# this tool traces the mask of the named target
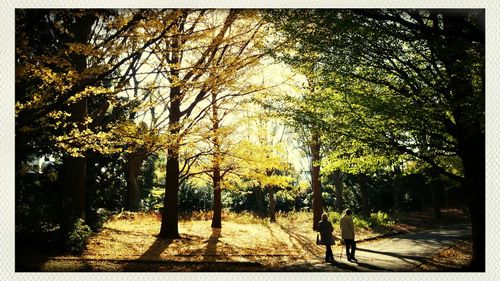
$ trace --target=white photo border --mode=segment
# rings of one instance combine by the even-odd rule
[[[90,280],[130,280],[139,281],[162,280],[201,280],[205,281],[238,280],[337,280],[346,278],[352,280],[432,280],[490,280],[499,273],[499,243],[498,234],[500,215],[498,191],[494,188],[499,184],[500,152],[500,105],[499,88],[500,42],[499,38],[500,9],[496,0],[469,1],[435,0],[356,0],[343,1],[327,0],[232,0],[172,0],[168,1],[148,0],[79,0],[19,0],[0,0],[1,41],[0,58],[0,93],[1,97],[0,108],[0,190],[0,280]],[[342,273],[247,273],[243,272],[211,273],[171,273],[167,272],[135,273],[49,273],[42,272],[30,273],[15,272],[14,229],[14,143],[14,107],[15,103],[14,92],[14,38],[15,34],[14,19],[16,8],[157,8],[168,7],[191,8],[197,7],[214,8],[477,8],[486,10],[486,173],[486,273],[480,273]]]

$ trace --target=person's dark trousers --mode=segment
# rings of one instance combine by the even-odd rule
[[[331,245],[325,245],[326,247],[326,252],[325,261],[328,262],[333,261],[334,259],[333,253],[331,247]]]
[[[348,259],[356,258],[355,257],[356,244],[354,239],[344,239],[344,241],[346,245],[346,254]]]

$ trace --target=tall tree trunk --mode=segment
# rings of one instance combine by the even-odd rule
[[[276,222],[275,209],[275,199],[273,186],[269,185],[267,185],[268,192],[269,196],[269,218],[271,223],[275,223]]]
[[[138,184],[137,179],[139,175],[142,164],[147,157],[147,153],[142,148],[142,151],[134,152],[126,156],[127,161],[124,166],[126,182],[127,182],[127,200],[125,208],[130,211],[138,211],[139,207],[139,188]]]
[[[366,217],[370,216],[369,215],[369,203],[368,199],[367,182],[367,178],[366,174],[362,173],[358,174],[358,180],[360,187],[360,191],[362,210],[362,215]]]
[[[485,146],[484,135],[478,134],[474,135],[464,142],[468,144],[465,144],[461,153],[465,177],[462,188],[463,187],[468,200],[468,206],[472,231],[473,247],[473,257],[471,263],[471,269],[477,271],[485,271],[485,203]]]
[[[218,111],[218,107],[216,99],[217,95],[214,93],[212,93],[212,131],[213,135],[212,139],[213,147],[213,157],[212,161],[213,167],[212,166],[213,173],[212,177],[213,181],[214,202],[213,207],[213,215],[211,227],[214,228],[221,228],[222,213],[221,190],[221,155],[220,140],[218,134],[219,126]]]
[[[450,13],[442,15],[443,34],[447,34],[442,40],[436,40],[434,33],[426,34],[434,44],[430,45],[436,55],[443,63],[450,79],[447,91],[451,96],[449,98],[453,106],[452,111],[454,122],[445,123],[449,133],[455,138],[458,144],[458,154],[462,161],[464,176],[462,184],[468,203],[472,231],[473,249],[473,255],[470,269],[478,271],[485,271],[485,147],[484,120],[485,99],[484,73],[485,69],[484,43],[485,36],[483,28],[482,33],[477,33],[478,37],[472,40],[464,31],[469,30],[463,24],[469,16],[467,13]],[[473,73],[469,71],[471,62],[481,62],[482,68],[475,79]],[[477,24],[484,27],[485,11],[478,11],[479,15]],[[478,51],[478,56],[482,61],[474,59],[475,53],[470,51],[470,47]],[[476,82],[479,86],[473,86]]]
[[[67,159],[67,164],[66,164],[68,176],[67,183],[72,203],[72,215],[78,218],[85,219],[85,203],[86,159],[85,152],[82,152],[83,156],[76,157],[70,156]],[[84,44],[88,43],[92,26],[96,19],[94,16],[87,15],[80,17],[76,17],[75,21],[70,27],[70,31],[74,36],[74,42]],[[70,105],[70,110],[71,114],[70,118],[71,122],[76,123],[79,130],[85,130],[87,126],[84,123],[87,113],[87,102],[86,98],[84,98]],[[80,54],[71,54],[71,60],[77,71],[81,74],[87,67],[87,56]]]
[[[310,145],[311,155],[311,184],[313,192],[313,230],[317,230],[317,227],[322,215],[323,211],[323,201],[321,184],[320,179],[320,163],[321,159],[320,152],[320,143],[319,136],[317,132],[313,132],[312,141]]]
[[[341,177],[341,173],[340,169],[336,169],[333,173],[332,175],[333,177],[333,181],[335,188],[336,199],[335,202],[335,207],[338,212],[342,212],[344,203],[343,200],[343,190]]]
[[[169,129],[170,134],[175,138],[174,143],[169,148],[167,152],[166,179],[164,202],[161,227],[159,237],[172,239],[179,238],[178,223],[178,195],[180,174],[179,163],[179,150],[180,146],[179,131],[180,133],[179,123],[181,115],[180,106],[180,101],[181,91],[180,87],[173,87],[170,91],[170,98]],[[176,72],[171,75],[176,78]]]

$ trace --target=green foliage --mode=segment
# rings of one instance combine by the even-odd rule
[[[111,211],[119,211],[124,205],[126,201],[126,182],[123,171],[124,159],[118,154],[105,155],[97,153],[94,153],[87,156],[87,161],[93,165],[87,165],[87,184],[88,188],[86,194],[86,201],[89,202],[91,214],[88,214],[93,218],[97,218],[98,216],[96,212],[100,209],[105,209]]]
[[[264,211],[268,203],[262,202],[265,204],[261,207],[264,208],[260,210],[257,208],[256,199],[254,193],[249,191],[239,190],[224,190],[222,193],[222,202],[223,208],[227,208],[227,209],[235,212],[252,211],[259,213]]]
[[[276,210],[282,212],[290,212],[295,210],[299,210],[303,205],[300,195],[301,194],[295,194],[291,191],[287,190],[280,190],[275,193],[275,198]]]
[[[367,218],[355,215],[353,217],[353,221],[355,228],[360,229],[383,228],[385,228],[393,226],[396,220],[390,216],[386,213],[380,211],[376,213],[371,213],[369,217]],[[342,218],[342,213],[334,212],[328,212],[328,216],[334,225],[339,223],[341,216]]]
[[[92,231],[97,232],[101,230],[104,224],[111,216],[113,212],[111,212],[103,208],[99,208],[96,210],[92,209],[86,213],[86,221],[88,225],[91,229]]]
[[[145,191],[148,191],[153,188],[154,184],[159,180],[157,177],[155,172],[156,166],[160,159],[159,159],[158,155],[154,154],[153,154],[146,159],[144,164],[143,165],[143,173],[141,173],[138,179],[139,187],[140,185],[141,194],[142,196],[146,196]]]
[[[484,87],[479,86],[484,82],[484,31],[483,25],[484,15],[480,10],[466,10],[458,12],[449,10],[381,10],[309,10],[269,11],[269,18],[282,35],[275,40],[287,43],[274,56],[296,67],[312,65],[321,66],[312,69],[321,89],[333,89],[341,94],[341,100],[327,94],[321,101],[307,101],[320,108],[327,102],[334,113],[331,131],[368,146],[371,151],[343,153],[346,148],[355,148],[359,146],[333,147],[332,151],[337,151],[337,155],[328,160],[333,168],[348,168],[351,172],[368,171],[379,162],[378,155],[389,158],[394,155],[401,154],[420,159],[440,168],[440,172],[458,181],[463,175],[459,161],[459,143],[462,136],[456,133],[462,118],[465,131],[483,138],[484,118]]]
[[[380,211],[376,213],[371,213],[369,219],[368,219],[371,227],[385,227],[394,225],[395,221],[393,218],[392,218],[386,213]]]
[[[73,224],[70,230],[65,236],[65,244],[68,250],[72,252],[79,253],[84,252],[87,238],[93,233],[90,227],[81,219],[77,219]]]
[[[65,207],[68,202],[62,198],[65,192],[60,181],[60,170],[63,167],[55,163],[48,164],[39,174],[37,167],[30,168],[28,164],[23,163],[20,170],[16,171],[16,194],[15,198],[16,210],[15,214],[16,224],[16,232],[39,233],[51,231],[59,227],[64,215],[61,209]]]
[[[353,221],[355,228],[360,229],[383,228],[385,228],[393,226],[395,222],[395,218],[392,217],[387,213],[380,211],[376,213],[371,213],[369,217],[367,218],[362,217],[355,214],[353,217]],[[328,216],[334,227],[338,227],[339,221],[343,214],[338,212],[332,211],[327,212]],[[294,216],[297,214],[294,212],[287,215],[289,216]]]
[[[206,211],[212,209],[213,199],[213,191],[210,186],[202,187],[195,187],[189,184],[185,184],[180,187],[178,195],[179,209],[181,211],[199,211],[201,210]]]
[[[355,216],[353,219],[354,224],[355,228],[366,229],[368,229],[372,227],[371,222],[368,220],[364,218]]]
[[[142,198],[140,202],[140,209],[141,209],[147,212],[150,211],[155,210],[157,211],[163,208],[163,200],[165,192],[165,188],[163,187],[152,187],[154,188],[150,189],[146,197]]]

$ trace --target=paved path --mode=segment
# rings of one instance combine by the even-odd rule
[[[339,259],[339,253],[334,252],[336,263],[332,265],[326,263],[322,260],[305,265],[291,265],[284,270],[299,271],[386,271],[411,271],[437,253],[452,246],[462,240],[469,238],[471,234],[470,226],[464,225],[454,225],[416,233],[400,235],[382,239],[378,241],[367,243],[358,243],[356,252],[357,264],[347,261],[345,255],[345,247],[341,259]]]

